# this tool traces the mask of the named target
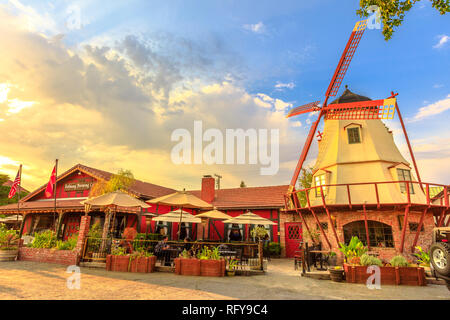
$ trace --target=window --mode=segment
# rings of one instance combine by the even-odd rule
[[[321,226],[324,231],[328,230],[328,223],[326,222],[321,222],[320,224]],[[320,230],[320,228],[318,224],[316,222],[316,230]]]
[[[320,175],[316,176],[315,177],[315,184],[316,188],[315,189],[316,197],[320,197],[321,195],[321,190],[320,186],[324,186],[326,183],[326,179],[325,174]],[[324,196],[326,195],[326,187],[322,187]]]
[[[368,223],[369,238],[370,246],[375,247],[394,247],[394,242],[393,238],[392,229],[389,225],[376,221],[369,220]],[[363,219],[346,224],[343,228],[344,234],[344,241],[348,244],[352,237],[352,236],[356,236],[367,246],[365,223]]]
[[[415,231],[417,232],[419,225],[419,223],[410,222],[409,225],[410,232],[411,231]],[[424,225],[422,224],[420,232],[424,232]]]
[[[360,132],[359,133],[359,128],[349,128],[347,129],[348,137],[348,143],[350,144],[361,143]]]
[[[400,181],[412,181],[411,176],[410,170],[402,169],[397,169],[398,179]],[[400,182],[400,189],[402,193],[406,193],[406,183],[402,182],[401,184]],[[409,185],[409,190],[410,194],[414,194],[414,190],[413,185],[411,182]]]

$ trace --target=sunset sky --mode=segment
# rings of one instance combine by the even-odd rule
[[[0,170],[14,178],[19,164],[23,164],[23,187],[32,190],[48,181],[55,158],[60,160],[60,173],[78,163],[115,173],[120,168],[130,169],[138,179],[178,189],[199,189],[202,174],[222,174],[221,187],[238,187],[242,179],[249,186],[288,184],[290,180],[313,117],[304,115],[288,120],[284,117],[291,107],[322,99],[355,22],[361,19],[355,14],[359,1],[283,1],[177,1],[36,1],[13,0],[0,2]],[[385,41],[380,30],[366,30],[339,93],[348,85],[350,90],[374,99],[387,98],[392,90],[398,93],[398,100],[424,181],[450,184],[450,15],[442,16],[426,1],[420,1],[408,14],[389,42]],[[275,176],[260,176],[260,165],[173,165],[169,154],[175,143],[170,140],[172,131],[182,127],[192,132],[194,120],[202,120],[204,129],[280,129],[280,170]],[[394,132],[397,145],[408,160],[407,148],[396,116],[388,125]],[[315,141],[307,163],[314,162],[318,147]]]

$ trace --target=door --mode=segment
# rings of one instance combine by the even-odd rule
[[[285,225],[285,231],[286,253],[286,257],[290,258],[294,256],[296,250],[297,251],[298,250],[300,243],[302,240],[302,227],[300,222],[286,222]]]

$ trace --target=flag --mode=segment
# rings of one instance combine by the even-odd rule
[[[9,192],[8,197],[10,199],[15,195],[20,184],[21,178],[21,169],[19,169],[19,170]]]
[[[45,196],[46,198],[50,198],[53,194],[54,184],[55,186],[56,180],[56,164],[55,167],[54,167],[49,181],[46,188],[45,192]]]

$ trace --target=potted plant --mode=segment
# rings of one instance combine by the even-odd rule
[[[313,243],[319,243],[320,241],[320,231],[316,230],[312,230],[310,231],[306,230],[302,232],[304,236],[308,241],[308,239]]]
[[[106,269],[109,271],[115,271],[126,272],[129,270],[130,256],[126,254],[125,249],[121,247],[116,247],[111,250],[111,254],[107,255],[106,264]]]
[[[151,253],[148,252],[144,250],[138,250],[130,254],[129,271],[132,272],[137,272],[144,273],[153,272],[154,268],[154,267],[151,266],[154,265],[156,261],[156,257]]]
[[[0,224],[0,261],[12,261],[16,260],[18,253],[18,246],[19,238],[16,230],[10,230],[6,228],[5,224]]]
[[[238,261],[235,259],[231,259],[230,261],[229,259],[228,265],[227,276],[235,276],[235,273],[237,266]]]
[[[331,280],[335,282],[342,282],[343,280],[344,271],[342,267],[340,266],[336,266],[329,268],[329,272]]]
[[[326,253],[326,258],[329,266],[331,267],[336,266],[337,262],[337,256],[335,252],[332,251],[327,254]]]
[[[174,260],[175,266],[175,274],[184,275],[200,276],[201,275],[200,266],[200,260],[194,257],[190,257],[189,251],[185,250],[183,250],[179,257]]]
[[[343,253],[346,264],[344,262],[344,268],[347,273],[347,265],[348,264],[353,265],[359,265],[360,263],[360,257],[367,252],[367,248],[364,245],[359,239],[358,237],[354,236],[353,236],[347,246],[345,243],[339,243],[340,247],[339,246],[339,250]]]
[[[225,260],[221,259],[218,247],[213,248],[212,250],[205,246],[199,253],[198,257],[200,261],[200,271],[202,276],[224,276],[225,272]]]
[[[423,250],[421,246],[417,246],[415,247],[419,252],[414,254],[417,258],[417,262],[419,265],[419,266],[423,267],[426,273],[431,276],[430,259],[430,257],[428,253]]]

